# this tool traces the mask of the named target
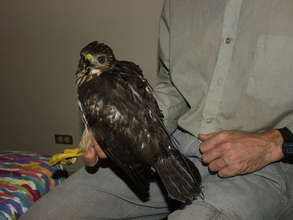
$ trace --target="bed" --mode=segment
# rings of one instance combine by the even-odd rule
[[[2,152],[0,155],[0,220],[15,220],[26,212],[32,204],[48,192],[53,189],[65,179],[63,178],[53,179],[52,176],[56,171],[62,169],[59,165],[52,167],[48,166],[49,157],[32,153],[16,152]]]

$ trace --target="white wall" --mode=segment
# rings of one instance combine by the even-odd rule
[[[73,75],[76,69],[80,49],[90,41],[96,40],[110,44],[118,58],[133,61],[140,65],[151,82],[155,82],[158,32],[158,20],[163,0],[90,0],[86,1],[78,0],[65,1],[55,0],[45,1],[28,0],[24,1],[2,1],[0,9],[0,52],[1,80],[0,94],[1,99],[0,116],[0,150],[25,150],[48,154],[62,151],[65,145],[55,145],[53,135],[57,133],[74,135],[74,144],[77,144],[80,136],[80,122],[78,110],[76,103],[76,93]]]

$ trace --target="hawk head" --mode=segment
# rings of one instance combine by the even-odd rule
[[[83,48],[80,53],[80,58],[79,62],[78,69],[75,75],[76,77],[76,84],[79,88],[83,83],[87,82],[95,77],[112,68],[113,63],[115,62],[115,58],[112,49],[108,46],[102,43],[99,43],[96,41],[90,43]]]

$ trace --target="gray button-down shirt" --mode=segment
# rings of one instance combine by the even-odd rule
[[[178,125],[184,129],[194,134],[236,129],[257,132],[286,126],[293,131],[293,0],[223,0],[219,1],[209,0],[166,0],[162,14],[160,25],[160,64],[159,82],[155,89],[158,100],[165,116],[165,122],[170,131],[174,130]]]

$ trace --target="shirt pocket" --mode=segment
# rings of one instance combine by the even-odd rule
[[[248,96],[249,96],[268,106],[275,107],[277,106],[283,108],[293,108],[293,38],[288,36],[268,35],[262,35],[258,39],[254,55],[254,60],[249,77],[247,91]]]

